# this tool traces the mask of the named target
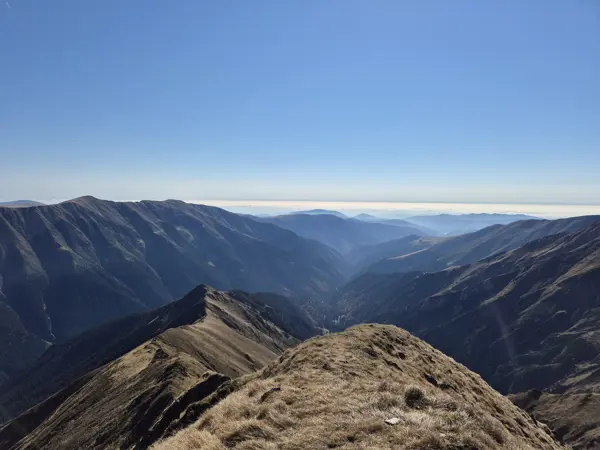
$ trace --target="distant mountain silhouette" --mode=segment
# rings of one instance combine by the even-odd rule
[[[424,235],[425,233],[416,226],[403,226],[369,222],[353,219],[343,218],[328,214],[319,214],[315,215],[305,214],[291,214],[259,219],[264,221],[292,231],[302,237],[315,240],[327,245],[343,254],[347,254],[354,249],[363,245],[376,244],[410,235]]]
[[[366,221],[377,221],[381,219],[377,217],[376,216],[364,213],[362,213],[353,217],[354,219]]]
[[[0,203],[0,207],[23,207],[42,206],[45,204],[40,202],[29,200],[15,200],[17,201],[1,202]]]
[[[359,220],[367,222],[376,223],[406,227],[418,229],[420,233],[429,236],[436,236],[440,234],[440,232],[434,230],[434,229],[419,225],[415,223],[410,222],[406,220],[398,219],[388,219],[382,218],[372,215],[363,213],[358,215],[354,217],[355,220]]]
[[[296,211],[288,214],[294,215],[298,214],[311,215],[333,215],[341,218],[345,218],[349,217],[345,214],[338,211],[333,210],[319,209],[310,209],[312,210],[300,211]]]
[[[307,240],[277,226],[234,214],[215,207],[187,204],[180,201],[120,203],[84,197],[56,205],[27,208],[0,208],[0,342],[4,343],[0,357],[0,373],[11,374],[33,359],[51,342],[69,337],[95,326],[132,313],[146,311],[178,298],[198,283],[210,283],[220,289],[238,288],[248,291],[267,291],[296,296],[319,296],[328,294],[345,280],[345,263],[334,250],[318,242]],[[20,358],[12,357],[18,349]]]
[[[408,222],[435,230],[438,234],[445,235],[458,235],[475,231],[493,225],[503,225],[518,221],[535,219],[539,219],[532,216],[520,214],[450,214],[414,216],[406,218]]]

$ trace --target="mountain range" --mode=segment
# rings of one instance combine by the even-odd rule
[[[265,304],[262,296],[217,291],[207,286],[200,286],[180,300],[152,312],[117,321],[57,346],[25,377],[2,389],[2,403],[7,404],[6,394],[17,404],[30,389],[52,395],[0,428],[0,445],[8,450],[104,448],[161,449],[289,448],[307,449],[350,448],[486,448],[560,449],[549,430],[489,387],[481,378],[402,329],[379,325],[363,325],[338,334],[311,339],[298,346],[298,339],[311,333],[309,321],[293,329],[287,328],[292,310],[284,296]]]
[[[315,240],[329,246],[344,255],[361,246],[376,244],[410,235],[424,235],[428,233],[413,224],[395,225],[344,218],[329,214],[290,214],[259,219],[291,231],[307,239]]]
[[[428,236],[454,236],[476,231],[494,225],[506,225],[518,221],[539,219],[538,217],[522,214],[481,213],[475,214],[439,214],[410,216],[402,219],[398,218],[385,218],[372,214],[362,213],[352,217],[352,219],[367,222],[418,228]],[[349,219],[350,217],[338,211],[316,209],[308,211],[301,211],[290,214],[293,215],[300,214],[319,215],[335,215],[341,218]],[[389,210],[386,214],[390,214]]]
[[[597,375],[600,371],[600,329],[600,223],[597,216],[538,224],[547,232],[550,225],[555,230],[580,230],[546,235],[516,248],[480,260],[472,264],[456,265],[440,271],[412,271],[388,274],[365,273],[340,290],[330,306],[332,323],[339,328],[362,322],[390,323],[405,328],[478,373],[500,392],[518,394],[534,389],[533,393],[516,395],[518,403],[551,424],[559,436],[580,448],[593,448],[600,443],[600,423],[595,412],[599,410]],[[582,417],[572,419],[576,410]]]
[[[345,214],[341,212],[333,210],[319,209],[310,209],[312,210],[296,211],[289,214],[292,215],[333,215],[337,217],[343,218],[347,218],[349,217]]]
[[[421,239],[415,238],[387,245],[383,245],[375,249],[378,260],[366,269],[371,272],[388,273],[416,271],[438,271],[453,265],[469,264],[499,253],[514,249],[531,241],[553,234],[577,231],[600,220],[600,216],[584,216],[572,218],[553,220],[529,220],[514,222],[508,225],[494,225],[478,231],[455,237],[435,239]]]
[[[409,227],[323,214],[295,214],[265,218],[236,215],[217,208],[174,201],[117,203],[85,197],[55,205],[0,209],[0,424],[0,449],[117,448],[281,448],[411,448],[415,449],[560,448],[553,436],[580,450],[600,446],[600,358],[600,283],[600,216],[551,220],[528,220],[493,226],[459,236],[431,236]],[[341,333],[310,338],[332,330]]]
[[[506,225],[518,221],[539,219],[537,217],[521,214],[504,214],[496,213],[492,214],[484,213],[476,214],[449,214],[411,216],[405,220],[416,225],[429,228],[435,230],[442,235],[458,235],[475,231],[494,225]]]
[[[188,204],[180,201],[150,202],[112,202],[85,197],[59,204],[29,208],[0,208],[0,342],[2,346],[0,357],[0,378],[15,373],[41,354],[49,342],[60,341],[93,327],[130,314],[150,310],[180,297],[198,284],[207,283],[221,289],[237,288],[252,292],[267,291],[292,296],[306,297],[327,295],[346,280],[346,263],[336,251],[318,242],[301,238],[288,230],[212,207]]]

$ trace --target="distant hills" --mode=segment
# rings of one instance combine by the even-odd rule
[[[368,214],[364,213],[362,213],[355,216],[353,217],[358,220],[369,221],[376,221],[381,220],[381,219],[373,215]]]
[[[0,352],[0,373],[14,373],[34,358],[51,342],[67,338],[95,326],[133,313],[145,311],[166,304],[200,283],[209,283],[221,289],[237,288],[249,291],[269,291],[290,296],[325,296],[346,280],[346,263],[337,252],[320,243],[302,238],[288,230],[212,207],[188,204],[178,201],[152,202],[113,202],[84,197],[56,205],[27,208],[0,208],[0,341],[6,351]]]
[[[296,211],[289,214],[294,215],[298,215],[296,214],[305,215],[331,215],[342,218],[347,218],[348,216],[343,213],[334,210],[318,209],[311,209],[313,210],[300,211]]]
[[[434,230],[441,235],[458,235],[479,230],[492,225],[506,225],[517,221],[539,219],[536,217],[520,214],[484,214],[452,214],[426,215],[414,216],[406,218],[407,221],[420,226],[429,228]]]
[[[259,219],[289,230],[305,238],[315,240],[327,245],[344,255],[361,246],[375,244],[410,235],[422,235],[427,234],[417,226],[409,224],[405,226],[363,221],[339,217],[335,215],[325,214],[290,214]]]
[[[29,200],[15,200],[17,201],[4,202],[0,202],[0,207],[9,207],[18,208],[23,207],[42,206],[45,204],[40,202]]]
[[[351,218],[358,221],[415,228],[419,230],[421,234],[429,236],[455,236],[479,230],[494,225],[504,225],[519,221],[528,220],[536,220],[540,218],[522,214],[446,214],[413,216],[403,219],[385,218],[379,217],[373,214],[362,213]],[[292,213],[291,215],[301,214],[314,215],[334,215],[341,218],[350,218],[339,212],[327,210],[316,209],[308,211]]]

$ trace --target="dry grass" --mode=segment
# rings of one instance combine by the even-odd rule
[[[169,449],[174,450],[200,449],[207,450],[222,450],[223,446],[220,440],[210,433],[203,430],[191,429],[186,433],[181,433],[169,440]]]
[[[268,449],[294,450],[315,449],[410,449],[414,450],[507,449],[555,449],[562,448],[526,414],[493,390],[478,376],[409,334],[395,327],[362,325],[342,333],[313,339],[287,352],[275,362],[247,380],[244,387],[230,395],[200,418],[198,422],[170,438],[155,445],[154,450],[221,449],[249,450]],[[400,419],[397,425],[389,425],[384,421],[393,417]]]

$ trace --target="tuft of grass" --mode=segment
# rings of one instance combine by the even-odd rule
[[[187,450],[191,449],[214,450],[226,450],[221,441],[221,440],[212,434],[204,430],[200,430],[191,428],[184,433],[179,433],[168,439],[168,450]]]
[[[413,385],[409,385],[406,389],[404,393],[404,400],[407,406],[411,408],[421,408],[425,406],[427,402],[427,399],[423,390],[417,386]]]

